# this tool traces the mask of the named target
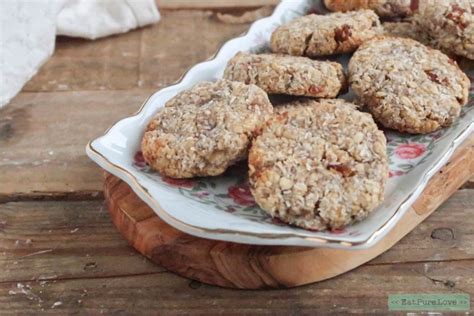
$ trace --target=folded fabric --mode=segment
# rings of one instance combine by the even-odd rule
[[[57,20],[57,35],[63,35],[93,39],[113,34],[126,32],[132,29],[154,23],[158,21],[160,16],[155,4],[155,0],[69,0],[59,13]]]
[[[132,29],[156,22],[161,18],[154,0],[44,0],[40,1],[22,0],[5,0],[0,2],[0,108],[8,103],[21,89],[26,82],[31,78],[53,53],[56,34],[93,39],[114,34],[126,32]]]

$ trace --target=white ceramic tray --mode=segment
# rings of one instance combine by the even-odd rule
[[[201,237],[243,243],[266,245],[286,245],[359,249],[370,247],[387,234],[421,193],[429,180],[448,160],[458,145],[474,131],[473,90],[471,85],[469,105],[465,107],[459,120],[451,127],[426,135],[404,135],[387,131],[390,174],[384,201],[366,220],[339,231],[313,232],[285,225],[268,217],[255,203],[248,189],[245,164],[232,168],[223,176],[190,180],[178,180],[161,177],[146,166],[139,151],[141,137],[147,123],[169,98],[201,81],[213,81],[221,77],[227,61],[239,51],[260,52],[266,50],[271,33],[277,26],[312,10],[324,11],[319,1],[301,0],[291,0],[281,2],[272,16],[255,22],[245,36],[228,41],[211,60],[198,64],[188,71],[178,84],[162,89],[151,96],[135,115],[122,119],[114,125],[102,136],[89,143],[86,149],[88,156],[103,168],[126,182],[140,198],[144,200],[167,223],[187,233]],[[348,55],[337,58],[341,63],[347,63]],[[474,69],[464,69],[470,77],[474,77]],[[350,93],[343,98],[351,99]]]

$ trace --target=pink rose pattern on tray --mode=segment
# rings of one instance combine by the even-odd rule
[[[435,143],[441,138],[445,131],[441,130],[425,135],[404,135],[391,131],[387,131],[385,132],[387,139],[387,148],[389,160],[389,169],[390,167],[389,177],[399,177],[411,171],[415,167],[426,160],[432,152]]]
[[[193,188],[195,184],[196,181],[189,179],[177,179],[164,176],[161,177],[161,178],[163,182],[164,182],[173,186],[181,188]],[[199,196],[202,196],[202,192],[198,192],[197,194],[200,193]]]
[[[133,163],[134,167],[139,168],[140,170],[147,167],[146,163],[143,156],[142,151],[137,151],[134,156]]]
[[[399,170],[395,171],[390,170],[389,173],[389,178],[395,177],[397,176],[401,176],[405,173]]]
[[[426,150],[426,148],[424,144],[415,143],[411,143],[409,144],[402,144],[398,146],[395,150],[395,154],[398,158],[408,160],[417,158],[421,156]]]
[[[255,205],[255,201],[251,193],[248,183],[244,183],[244,184],[232,186],[229,187],[228,192],[229,195],[233,200],[236,203],[243,206],[251,206]]]

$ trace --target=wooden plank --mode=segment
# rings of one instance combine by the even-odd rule
[[[74,198],[98,198],[102,191],[102,177],[100,169],[85,155],[85,145],[92,139],[100,135],[115,121],[136,111],[153,90],[135,90],[131,91],[60,92],[50,93],[23,93],[16,97],[11,104],[0,110],[0,184],[0,201],[35,198],[62,198],[70,196]]]
[[[474,260],[464,261],[424,263],[394,264],[375,266],[363,266],[349,273],[328,281],[292,289],[264,291],[234,291],[189,281],[168,273],[160,273],[125,277],[64,280],[49,282],[9,282],[0,284],[0,305],[4,314],[35,314],[46,311],[61,314],[126,314],[155,315],[156,313],[170,315],[207,315],[212,314],[235,315],[249,314],[270,315],[317,315],[355,313],[385,315],[388,311],[387,303],[389,294],[402,293],[466,293],[474,296]]]
[[[109,277],[161,272],[162,268],[154,265],[127,245],[126,241],[115,229],[101,201],[90,201],[58,202],[11,202],[0,205],[0,282],[18,282],[28,280],[35,280],[49,277],[53,280],[76,278]],[[368,265],[382,265],[412,262],[434,262],[446,260],[457,261],[474,260],[474,219],[471,215],[474,210],[473,190],[462,190],[457,192],[425,221],[387,252]]]
[[[151,28],[144,28],[143,34],[139,72],[140,76],[141,87],[162,88],[174,82],[188,69],[198,63],[206,60],[211,56],[227,41],[239,35],[248,29],[248,24],[227,24],[217,21],[211,12],[195,11],[164,12],[163,22]]]
[[[32,92],[43,91],[105,90],[130,89],[138,86],[139,79],[138,64],[140,53],[140,43],[143,30],[139,29],[127,33],[100,39],[93,41],[78,38],[62,37],[57,38],[54,55],[40,68],[38,73],[26,84],[22,91]]]
[[[210,56],[226,41],[242,33],[248,28],[248,24],[227,24],[219,22],[211,11],[162,11],[162,19],[159,23],[124,34],[108,37],[94,41],[62,37],[58,38],[55,52],[51,59],[42,67],[37,75],[24,87],[23,91],[32,92],[49,91],[112,90],[161,88],[173,83],[181,76],[183,72],[195,64],[205,60]]]
[[[474,190],[459,190],[414,230],[388,251],[368,263],[371,264],[379,264],[403,262],[454,260],[474,259],[474,218],[465,214],[474,212],[474,200],[472,197]]]
[[[0,282],[35,280],[49,280],[75,278],[108,277],[120,275],[151,273],[163,271],[161,267],[153,264],[130,247],[113,226],[102,201],[80,201],[71,203],[63,202],[24,202],[0,204],[0,247],[2,254],[0,258]]]
[[[156,0],[159,9],[211,9],[234,8],[250,8],[259,7],[267,5],[274,5],[278,4],[281,0],[201,0],[197,1],[193,0]]]

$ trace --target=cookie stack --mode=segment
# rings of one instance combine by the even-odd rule
[[[223,79],[199,84],[169,100],[148,125],[142,140],[143,155],[150,167],[168,177],[183,178],[219,175],[236,162],[248,159],[251,192],[259,206],[269,214],[289,224],[312,230],[338,229],[363,219],[383,201],[388,172],[385,136],[376,124],[406,133],[426,133],[451,125],[459,115],[461,107],[467,103],[469,80],[453,60],[439,51],[411,39],[387,35],[378,17],[410,16],[419,13],[440,15],[427,8],[420,11],[415,1],[393,0],[325,1],[327,8],[338,12],[325,15],[312,14],[295,19],[273,31],[270,44],[272,54],[254,54],[239,52],[228,62]],[[349,85],[369,112],[361,112],[355,104],[335,98],[346,91]],[[327,56],[354,53],[350,61],[347,79],[342,64],[321,59]],[[267,94],[287,95],[294,99],[282,105],[272,106]],[[471,43],[449,46],[453,51],[468,57]],[[433,35],[448,37],[440,32],[421,32],[425,43],[433,40]],[[407,28],[405,22],[388,25],[394,30]],[[427,22],[426,30],[436,27]],[[445,41],[437,37],[436,44]],[[472,28],[470,21],[465,28]],[[463,10],[461,21],[465,22]]]

